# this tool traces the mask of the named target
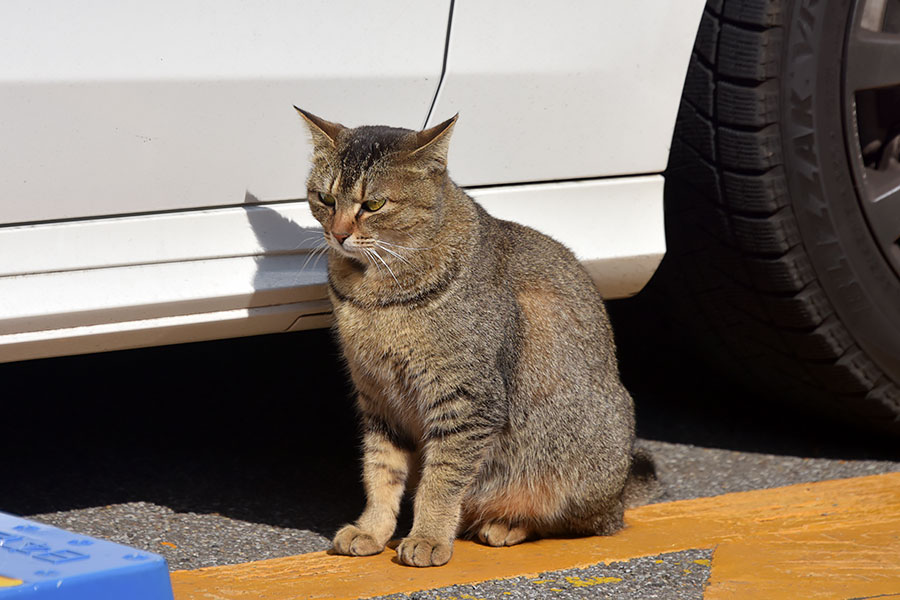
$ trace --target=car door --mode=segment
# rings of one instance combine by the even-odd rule
[[[128,0],[76,3],[61,0],[8,0],[0,8],[0,178],[3,182],[0,225],[242,204],[248,198],[264,201],[304,198],[306,140],[290,104],[355,122],[386,122],[401,126],[421,127],[434,97],[443,57],[450,2],[387,1],[372,5],[345,0],[325,1],[160,0],[155,2]]]
[[[307,133],[291,104],[349,124],[384,123],[420,129],[434,100],[443,64],[451,2],[318,0],[294,1],[189,0],[69,2],[65,0],[11,0],[0,4],[0,338],[0,361],[288,330],[306,317],[321,325],[328,312],[322,264],[303,265],[315,228],[304,200],[310,147]]]

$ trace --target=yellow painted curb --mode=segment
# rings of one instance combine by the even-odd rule
[[[900,595],[900,473],[799,485],[639,507],[626,512],[627,529],[611,537],[541,540],[507,548],[492,548],[465,541],[457,542],[452,560],[446,567],[419,569],[398,565],[393,549],[372,557],[342,557],[321,552],[237,565],[173,572],[171,576],[176,600],[264,598],[274,600],[305,598],[361,598],[497,579],[699,548],[715,548],[705,599],[840,599]]]

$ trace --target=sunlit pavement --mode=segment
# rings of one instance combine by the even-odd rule
[[[626,577],[569,575],[555,578],[548,572],[693,550],[712,550],[711,559],[694,559],[683,568],[710,567],[703,599],[866,598],[900,595],[900,473],[815,483],[645,506],[627,512],[628,528],[610,537],[541,540],[507,548],[492,548],[470,542],[458,542],[451,563],[441,568],[420,569],[400,566],[392,549],[372,557],[344,557],[322,552],[240,565],[176,572],[171,575],[177,600],[246,598],[250,595],[267,598],[363,598],[524,576],[506,589],[495,584],[493,594],[515,595],[514,587],[537,586],[548,595],[600,585],[612,592]]]

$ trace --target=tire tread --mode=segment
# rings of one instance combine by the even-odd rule
[[[776,0],[708,0],[691,58],[666,173],[666,218],[671,249],[661,268],[668,304],[680,307],[677,318],[690,316],[692,329],[710,350],[709,359],[729,367],[736,376],[757,385],[772,373],[776,374],[767,387],[867,422],[900,431],[900,391],[863,352],[834,311],[805,252],[788,191],[779,122],[781,63],[786,3]]]

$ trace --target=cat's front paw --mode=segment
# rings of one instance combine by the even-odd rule
[[[419,537],[408,537],[403,539],[397,549],[398,558],[403,563],[410,566],[424,567],[445,565],[452,557],[452,542],[440,541]]]
[[[347,525],[338,531],[333,540],[333,550],[339,554],[355,556],[365,556],[377,554],[383,551],[385,545],[379,542],[371,535],[365,532],[354,525]]]

